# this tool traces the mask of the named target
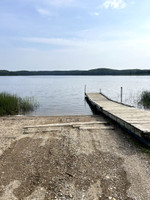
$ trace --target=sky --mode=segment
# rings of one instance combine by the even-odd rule
[[[131,69],[135,68],[144,69],[150,69],[150,0],[0,0],[0,69],[15,70],[86,70],[96,68]]]

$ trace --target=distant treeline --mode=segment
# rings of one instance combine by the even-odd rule
[[[25,76],[42,75],[55,75],[59,76],[63,75],[74,76],[80,75],[81,76],[86,76],[107,75],[136,75],[134,76],[141,75],[150,75],[150,70],[131,69],[127,70],[117,70],[105,68],[100,68],[98,69],[85,70],[81,70],[63,71],[23,71],[25,70],[20,71],[16,71],[0,70],[0,76]]]

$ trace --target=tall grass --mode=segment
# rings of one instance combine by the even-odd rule
[[[13,95],[5,92],[1,92],[3,93],[0,93],[0,116],[7,115],[11,115],[24,114],[32,111],[38,106],[37,103],[36,103],[29,98],[23,98],[16,96],[18,95]]]
[[[150,91],[143,91],[140,96],[139,98],[138,105],[142,107],[144,107],[144,109],[150,109]]]

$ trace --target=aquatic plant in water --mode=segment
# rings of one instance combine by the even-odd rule
[[[5,92],[1,92],[3,93],[0,93],[0,116],[6,115],[10,115],[25,114],[32,111],[37,108],[38,104],[34,102],[34,100],[30,98],[23,98],[16,96],[18,95],[10,94]]]
[[[150,109],[150,91],[143,91],[140,96],[139,98],[138,105],[144,107],[144,109]]]

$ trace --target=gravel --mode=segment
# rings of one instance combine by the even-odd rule
[[[22,200],[20,199],[28,200],[32,199],[43,200],[53,199],[96,200],[150,200],[150,163],[149,150],[147,150],[148,153],[142,151],[143,147],[136,144],[133,138],[112,123],[96,125],[96,129],[88,129],[89,125],[82,129],[79,127],[67,126],[52,130],[47,127],[45,128],[33,127],[31,131],[27,129],[25,134],[23,127],[28,126],[41,125],[55,123],[80,122],[101,121],[108,121],[101,116],[68,116],[46,117],[15,116],[13,117],[0,117],[0,124],[1,128],[0,133],[0,200]]]

